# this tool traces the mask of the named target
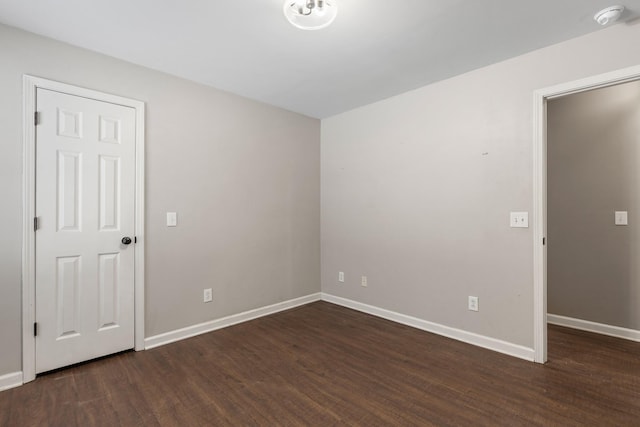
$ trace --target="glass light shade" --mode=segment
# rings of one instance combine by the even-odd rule
[[[334,0],[286,0],[283,8],[285,17],[293,25],[298,28],[306,30],[315,30],[327,27],[334,21],[337,15],[337,7]]]

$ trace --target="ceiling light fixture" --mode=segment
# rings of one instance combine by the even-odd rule
[[[616,5],[618,6],[611,6],[604,9],[595,14],[594,19],[597,23],[603,26],[608,25],[606,24],[612,23],[618,20],[624,10],[624,6]]]
[[[306,30],[315,30],[324,28],[330,25],[336,17],[337,13],[337,7],[334,0],[286,0],[284,4],[284,13],[289,22],[298,28]]]

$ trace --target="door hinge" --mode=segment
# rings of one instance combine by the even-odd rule
[[[35,126],[39,125],[39,112],[35,111],[37,112],[34,112],[34,124]]]
[[[34,231],[37,231],[39,228],[39,217],[34,217]]]
[[[38,323],[36,322],[35,321],[33,326],[34,328],[33,333],[34,331],[34,336],[35,338],[38,334]]]
[[[547,244],[546,243],[546,239],[547,238],[543,237],[542,242],[543,245]]]

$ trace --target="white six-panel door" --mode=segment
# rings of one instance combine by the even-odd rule
[[[36,372],[43,372],[134,347],[134,312],[135,142],[135,109],[123,106],[38,88],[36,98],[39,122],[36,128],[36,196],[35,205],[38,227],[35,236],[36,271],[35,276],[35,309],[38,332],[36,338]],[[128,237],[133,241],[125,245],[122,239]]]

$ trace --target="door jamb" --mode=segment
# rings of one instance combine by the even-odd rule
[[[542,239],[546,239],[547,217],[547,125],[546,109],[547,100],[599,88],[615,85],[640,79],[640,66],[635,66],[545,88],[535,91],[533,99],[533,185],[533,240],[534,244],[533,257],[534,305],[534,360],[538,363],[545,363],[547,359],[547,283],[546,248]]]
[[[144,350],[144,256],[145,250],[144,199],[144,178],[145,106],[144,102],[79,87],[24,74],[23,79],[23,230],[22,275],[22,367],[23,384],[35,379],[35,338],[33,328],[35,320],[35,234],[33,223],[35,216],[35,174],[36,170],[35,159],[35,132],[34,117],[36,110],[36,88],[42,88],[73,95],[130,107],[135,110],[136,123],[135,128],[135,232],[137,242],[134,246],[134,311],[134,333],[135,351]]]

